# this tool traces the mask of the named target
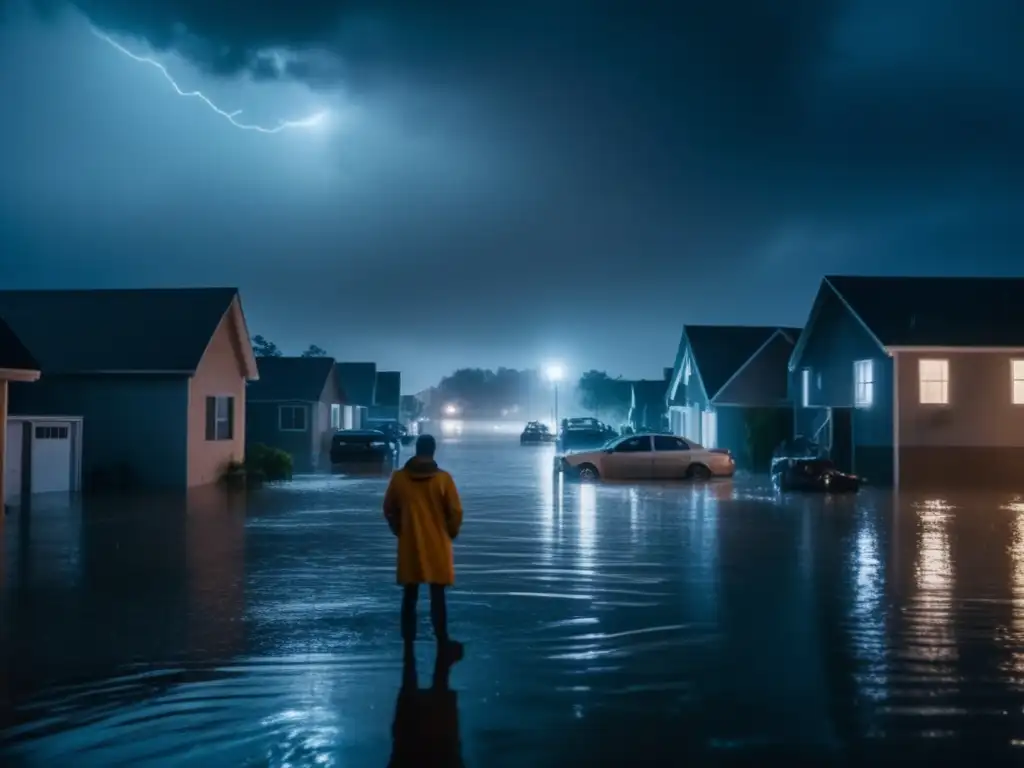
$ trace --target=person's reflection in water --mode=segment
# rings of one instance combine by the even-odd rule
[[[440,650],[436,657],[432,686],[424,689],[419,688],[415,657],[410,647],[404,654],[402,684],[398,695],[392,731],[393,745],[389,768],[413,766],[420,768],[464,767],[461,755],[457,695],[449,686],[450,668],[460,657]]]

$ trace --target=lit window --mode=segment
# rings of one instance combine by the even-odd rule
[[[804,369],[802,371],[801,401],[803,407],[809,407],[810,379],[810,369]]]
[[[873,387],[874,383],[873,368],[873,360],[863,360],[854,362],[855,394],[855,406],[860,407],[870,407],[873,403]]]
[[[1011,360],[1012,384],[1012,402],[1015,404],[1024,404],[1024,360]]]
[[[923,404],[949,404],[949,360],[921,359],[919,363],[919,401]]]
[[[340,404],[331,404],[331,409],[330,416],[332,429],[337,430],[341,429],[341,417],[342,413]]]

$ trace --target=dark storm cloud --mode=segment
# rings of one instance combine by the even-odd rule
[[[325,183],[322,200],[306,194],[293,206],[260,198],[258,215],[232,225],[239,167],[257,176],[268,160],[218,158],[223,192],[189,197],[178,217],[212,222],[163,237],[165,248],[204,257],[233,225],[239,249],[261,257],[245,267],[254,290],[313,305],[308,293],[344,243],[344,277],[371,287],[346,300],[354,316],[387,302],[395,269],[413,263],[423,295],[459,295],[433,309],[431,328],[416,328],[402,305],[378,332],[429,347],[432,327],[468,349],[486,343],[507,357],[558,327],[566,350],[584,350],[609,301],[623,301],[622,338],[646,333],[656,351],[633,343],[615,346],[615,360],[588,359],[587,364],[657,369],[674,347],[677,322],[800,322],[822,271],[1019,272],[1024,208],[1024,3],[1020,0],[589,0],[484,2],[261,0],[75,0],[73,4],[103,31],[143,38],[156,49],[180,53],[212,77],[246,73],[258,80],[295,79],[324,91],[340,88],[372,113],[373,130],[337,143],[367,142],[342,173],[352,197]],[[642,298],[681,308],[656,339]],[[303,243],[286,287],[274,254],[291,242]],[[589,297],[587,306],[562,306],[565,284]],[[105,238],[130,241],[130,233],[104,233]],[[61,8],[57,0],[34,0],[40,7]],[[469,331],[464,318],[479,309]]]

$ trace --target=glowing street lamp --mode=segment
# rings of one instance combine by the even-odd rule
[[[554,389],[554,430],[557,437],[559,428],[558,409],[558,385],[564,376],[564,368],[559,364],[549,364],[545,370],[548,380],[552,382]]]
[[[452,416],[457,415],[458,411],[457,405],[450,403],[445,406],[444,411],[446,415]]]

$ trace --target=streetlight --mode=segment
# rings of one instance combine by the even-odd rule
[[[458,412],[458,407],[454,404],[447,404],[444,410],[447,415],[456,415]]]
[[[555,423],[554,428],[556,437],[559,429],[558,410],[558,384],[564,376],[564,372],[563,367],[559,364],[549,364],[546,369],[546,375],[549,381],[551,381],[554,387],[554,419]]]

